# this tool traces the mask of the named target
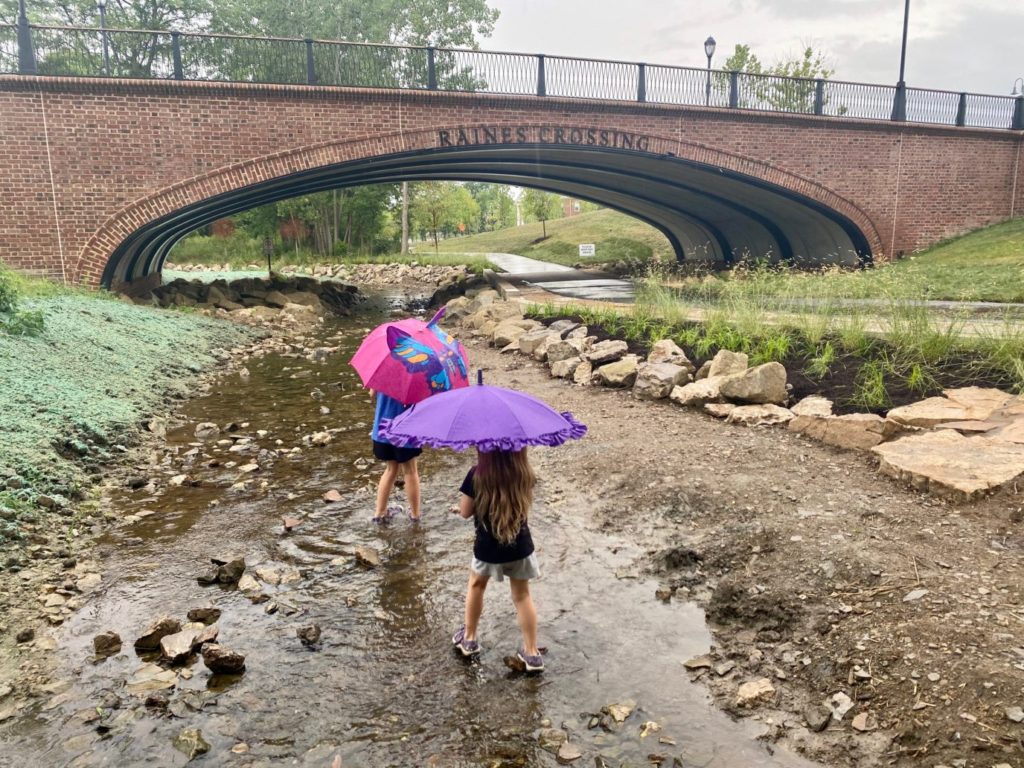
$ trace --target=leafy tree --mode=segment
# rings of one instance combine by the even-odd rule
[[[417,228],[431,237],[437,252],[439,235],[454,233],[459,225],[475,219],[479,214],[479,207],[464,185],[453,182],[425,182],[414,185],[412,195],[412,215]]]
[[[792,112],[813,112],[816,88],[815,79],[828,80],[835,72],[829,57],[821,51],[816,51],[810,46],[805,47],[800,57],[779,59],[769,67],[764,66],[748,45],[738,44],[723,66],[727,71],[767,76],[763,78],[751,78],[739,95],[739,106],[749,108],[768,108]],[[716,89],[728,92],[728,75],[719,73],[716,77]]]
[[[538,189],[529,188],[524,191],[521,200],[523,207],[529,217],[542,223],[543,238],[546,238],[546,221],[554,218],[558,218],[560,213],[560,199],[558,195]]]
[[[491,231],[497,229],[515,226],[515,204],[508,186],[481,182],[468,182],[464,186],[480,207],[478,219],[468,230],[472,232]]]

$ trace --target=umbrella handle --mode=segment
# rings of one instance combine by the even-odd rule
[[[483,384],[483,371],[482,369],[478,369],[477,374],[477,384],[482,386]]]
[[[446,312],[446,307],[442,306],[435,314],[427,324],[429,326],[435,325],[445,316]]]

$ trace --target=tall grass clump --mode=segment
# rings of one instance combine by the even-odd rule
[[[0,331],[12,336],[37,335],[43,331],[45,319],[42,311],[37,309],[21,309],[21,296],[22,292],[19,287],[21,279],[13,272],[0,263]]]

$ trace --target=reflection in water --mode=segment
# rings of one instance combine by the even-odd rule
[[[540,678],[511,673],[501,662],[519,640],[507,589],[493,589],[480,629],[484,652],[479,663],[466,663],[451,651],[450,635],[460,622],[473,527],[447,513],[471,457],[429,451],[422,460],[424,522],[416,527],[403,517],[384,527],[369,525],[378,465],[365,466],[372,406],[346,362],[369,322],[364,318],[329,328],[324,343],[341,347],[326,363],[274,354],[250,363],[251,378],[226,380],[215,393],[187,404],[188,425],[171,435],[166,478],[186,472],[197,485],[165,486],[164,493],[128,492],[112,501],[117,513],[155,512],[114,535],[105,565],[107,587],[61,628],[58,638],[62,676],[70,685],[44,708],[0,726],[0,764],[99,766],[183,765],[187,759],[172,744],[183,728],[198,728],[211,747],[201,764],[251,766],[294,764],[329,766],[338,754],[346,766],[554,766],[554,756],[537,748],[535,735],[544,724],[567,728],[592,765],[595,754],[643,766],[652,752],[679,757],[685,766],[806,765],[793,757],[767,755],[746,728],[711,708],[702,689],[688,683],[679,662],[706,650],[709,640],[701,613],[692,605],[655,601],[654,585],[615,577],[644,553],[587,527],[585,510],[568,502],[546,504],[544,475],[531,521],[544,576],[535,586],[542,644],[550,647],[548,671]],[[165,710],[125,691],[125,683],[144,664],[131,650],[132,641],[152,619],[211,604],[222,609],[219,643],[246,654],[247,671],[239,677],[213,679],[200,660],[182,668]],[[258,602],[232,588],[202,587],[194,578],[212,554],[242,554],[263,583]],[[640,703],[637,713],[615,734],[586,729],[590,713],[627,698]],[[108,629],[121,634],[125,651],[98,664],[89,661],[92,636]],[[205,442],[193,438],[195,423],[239,424],[236,431]],[[313,622],[324,630],[320,649],[310,650],[297,638],[297,629]],[[372,547],[382,560],[375,569],[359,566],[354,551]],[[302,437],[326,429],[336,430],[328,447],[312,447]],[[321,494],[332,486],[342,492],[342,502],[325,506]],[[661,723],[659,735],[640,738],[641,721]],[[292,533],[282,531],[281,514],[303,519]],[[239,467],[256,459],[260,471],[244,474]],[[657,736],[670,737],[676,746],[658,744]]]

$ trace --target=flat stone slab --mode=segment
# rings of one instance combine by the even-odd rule
[[[969,499],[994,491],[1024,474],[1024,445],[978,437],[970,438],[952,430],[939,430],[910,436],[874,447],[872,451],[881,459],[880,470],[885,474],[908,482],[918,489],[962,499]]]

